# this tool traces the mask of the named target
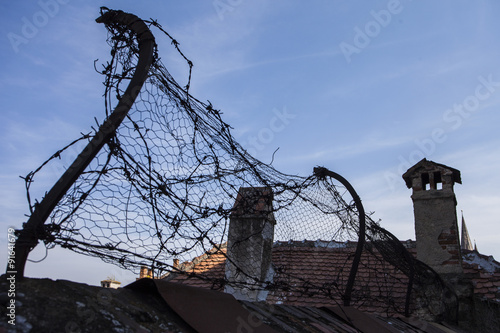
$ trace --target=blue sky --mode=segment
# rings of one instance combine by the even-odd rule
[[[345,1],[241,0],[143,1],[43,0],[1,3],[1,70],[0,159],[1,254],[7,247],[7,227],[19,227],[28,213],[23,181],[19,177],[34,169],[55,151],[91,128],[104,115],[102,78],[94,70],[94,59],[105,61],[109,54],[104,27],[94,22],[101,5],[133,13],[144,19],[154,18],[180,42],[182,50],[194,64],[191,93],[201,100],[208,100],[223,113],[224,120],[233,126],[233,134],[240,143],[264,162],[270,162],[276,149],[273,165],[282,172],[308,176],[316,165],[324,166],[346,177],[357,190],[367,210],[400,239],[414,239],[412,201],[400,175],[423,157],[461,170],[463,183],[455,186],[458,204],[457,213],[463,210],[470,235],[482,253],[499,258],[500,218],[496,208],[500,206],[500,137],[498,133],[500,100],[500,3],[492,1],[421,1],[399,0],[360,2]],[[95,284],[111,274],[124,283],[133,282],[134,276],[111,265],[64,250],[53,249],[42,263],[27,263],[27,276],[61,278]],[[158,35],[159,51],[165,65],[182,85],[187,79],[187,69],[166,40]],[[49,189],[61,169],[55,168],[36,184],[40,194]],[[31,257],[36,260],[44,257],[46,251],[39,247]],[[0,266],[5,267],[5,255],[1,255]]]

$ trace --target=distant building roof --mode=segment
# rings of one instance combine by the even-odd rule
[[[111,288],[116,289],[120,287],[121,283],[113,279],[109,279],[109,278],[105,280],[102,280],[101,283],[101,287],[106,288]]]

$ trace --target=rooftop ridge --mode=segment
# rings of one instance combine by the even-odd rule
[[[301,248],[299,247],[322,248],[355,248],[359,242],[355,241],[350,241],[350,240],[342,242],[336,241],[330,241],[318,239],[319,240],[309,240],[305,239],[303,240],[275,241],[273,244],[273,248],[280,247],[294,247]],[[405,248],[416,248],[416,241],[409,239],[407,240],[399,240]],[[365,241],[366,245],[370,246],[373,241]],[[379,242],[384,242],[382,241],[376,241]]]

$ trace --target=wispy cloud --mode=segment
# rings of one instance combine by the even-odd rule
[[[403,143],[407,142],[409,138],[405,136],[401,137],[381,137],[379,133],[374,132],[362,138],[357,139],[354,143],[348,144],[343,143],[334,145],[325,149],[314,150],[309,153],[294,156],[289,158],[293,161],[308,161],[306,160],[314,161],[328,157],[328,160],[340,160],[364,155],[368,153],[374,153],[383,150],[394,148],[399,146]]]
[[[224,69],[212,72],[205,74],[208,76],[214,76],[226,74],[239,71],[247,70],[259,67],[273,65],[300,60],[313,60],[317,58],[330,57],[334,57],[339,55],[339,52],[335,50],[330,50],[322,52],[317,52],[286,57],[281,58],[269,59],[262,61],[247,63],[242,62],[234,67],[224,68]]]

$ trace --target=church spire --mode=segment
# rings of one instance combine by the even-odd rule
[[[463,215],[463,211],[461,211],[462,213],[462,219],[461,238],[461,249],[470,250],[474,250],[471,240],[469,236],[468,231],[465,222],[465,220]]]

